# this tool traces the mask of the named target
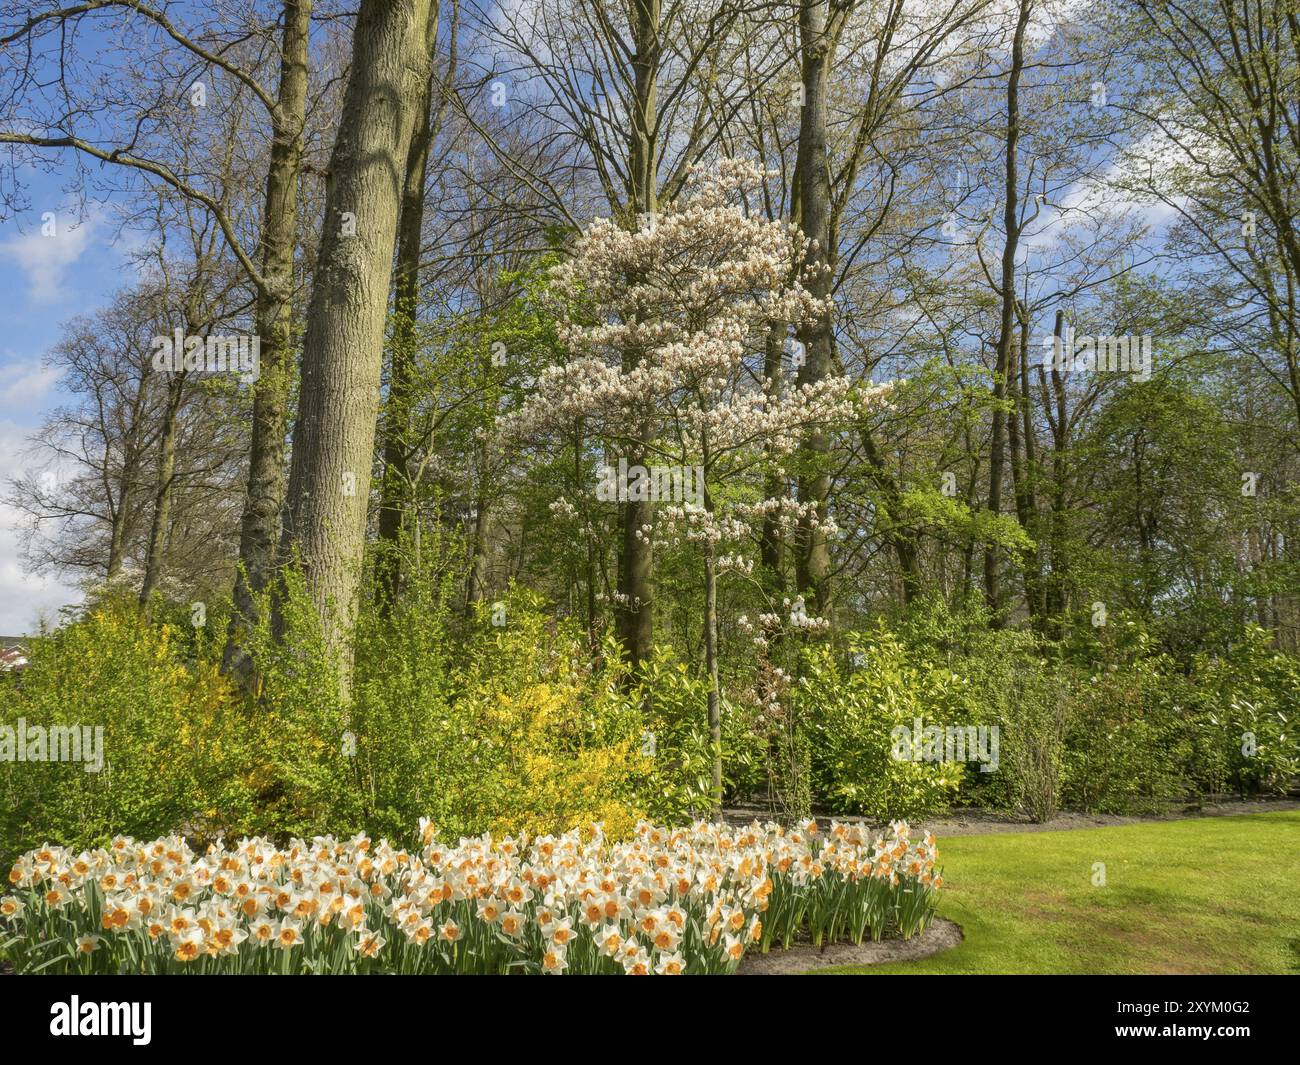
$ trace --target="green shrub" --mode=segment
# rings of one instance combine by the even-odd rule
[[[642,712],[645,731],[642,748],[653,751],[637,784],[639,801],[653,819],[674,825],[706,815],[711,799],[712,756],[706,720],[707,680],[694,675],[668,650],[662,648],[641,669],[636,689],[629,698]],[[612,658],[617,650],[611,643],[606,649],[606,659]],[[731,723],[731,715],[724,714],[724,721]],[[730,749],[724,735],[724,751]]]
[[[1045,821],[1055,813],[1061,799],[1065,733],[1069,714],[1072,668],[1053,656],[1055,652],[1030,630],[991,628],[984,602],[976,597],[951,609],[941,598],[931,596],[917,602],[898,625],[898,635],[912,661],[929,663],[931,669],[948,671],[961,681],[949,686],[956,700],[950,716],[958,723],[999,729],[999,756],[996,770],[984,772],[974,765],[963,775],[959,799],[961,803],[996,809],[1023,810],[1036,820]]]
[[[1285,794],[1300,771],[1300,752],[1293,723],[1300,703],[1300,662],[1271,648],[1268,633],[1248,626],[1226,655],[1200,654],[1186,665],[1159,651],[1141,623],[1128,619],[1117,624],[1092,669],[1075,684],[1068,742],[1067,803],[1081,809],[1115,813],[1162,808],[1171,801],[1220,796],[1229,787],[1240,795]]]
[[[1226,655],[1197,655],[1192,675],[1194,690],[1190,700],[1196,710],[1191,740],[1193,776],[1201,791],[1215,796],[1229,788],[1240,794],[1286,794],[1300,770],[1300,660],[1272,648],[1269,632],[1250,625]]]
[[[983,656],[965,663],[967,680],[965,719],[998,725],[1000,737],[1000,762],[994,773],[970,772],[964,780],[962,801],[995,809],[1022,810],[1037,822],[1048,821],[1058,810],[1062,796],[1066,736],[1071,709],[1068,666],[1042,658],[1031,644],[1015,649],[1005,648],[1003,654]]]
[[[960,786],[965,768],[961,764],[904,760],[893,757],[894,740],[890,732],[897,726],[913,729],[917,718],[927,725],[968,724],[959,718],[964,681],[949,670],[914,660],[904,643],[883,626],[871,632],[850,636],[849,647],[855,667],[845,670],[828,648],[810,652],[798,689],[799,713],[808,730],[812,756],[814,793],[836,813],[854,813],[882,819],[908,817],[945,810]]]
[[[452,618],[446,607],[448,588],[433,587],[410,595],[388,617],[366,612],[358,628],[353,694],[346,715],[333,694],[333,667],[312,629],[314,619],[302,588],[291,588],[286,612],[288,637],[282,644],[266,638],[257,656],[264,676],[263,698],[275,736],[267,751],[267,831],[306,835],[328,828],[340,834],[363,830],[399,839],[420,816],[429,816],[449,836],[484,832],[558,832],[585,821],[603,820],[611,837],[628,832],[640,815],[664,816],[690,807],[704,751],[692,729],[702,721],[702,690],[663,656],[651,691],[626,692],[623,671],[611,649],[593,666],[583,633],[570,620],[556,620],[531,593],[513,592],[500,606],[480,604],[470,619]]]
[[[188,626],[144,621],[133,603],[105,600],[84,617],[31,642],[28,666],[20,677],[0,680],[0,725],[16,728],[21,718],[27,727],[76,726],[102,729],[103,766],[99,772],[87,772],[85,762],[0,761],[0,854],[6,857],[49,838],[84,846],[100,843],[123,831],[143,837],[182,829],[201,836],[216,824],[246,825],[250,820],[254,799],[249,771],[259,739],[258,729],[218,670],[211,650]]]
[[[1066,740],[1066,805],[1089,812],[1112,813],[1155,811],[1187,795],[1189,784],[1186,768],[1191,752],[1183,709],[1168,694],[1173,681],[1168,660],[1158,659],[1106,666],[1078,682],[1072,697],[1071,724]]]

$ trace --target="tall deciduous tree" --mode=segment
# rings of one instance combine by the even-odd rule
[[[345,700],[350,692],[351,660],[350,636],[358,600],[383,357],[384,330],[409,149],[429,76],[438,10],[430,0],[364,0],[359,11],[353,35],[352,60],[337,133],[329,164],[325,214],[305,332],[283,539],[286,559],[302,565],[324,639],[335,655],[340,693]]]
[[[254,389],[247,486],[240,526],[239,561],[233,594],[234,606],[225,654],[225,668],[246,684],[251,681],[251,662],[243,648],[245,627],[256,622],[257,599],[266,589],[273,575],[286,487],[286,441],[294,360],[293,298],[295,286],[294,257],[298,227],[297,202],[302,169],[308,85],[309,36],[312,0],[286,0],[284,5],[279,89],[270,109],[271,139],[260,239],[260,279],[256,286],[255,325],[261,348],[261,372]]]
[[[1033,8],[1033,0],[1019,0],[1007,75],[1003,215],[1004,236],[998,290],[1000,314],[996,342],[996,361],[994,370],[992,427],[990,451],[988,508],[995,516],[1000,513],[1005,468],[1007,415],[1005,401],[1008,394],[1012,350],[1017,338],[1016,262],[1022,222],[1019,205],[1020,185],[1018,174],[1020,126],[1020,83],[1025,63],[1025,35]],[[986,545],[984,560],[984,580],[985,594],[994,625],[1003,622],[999,548],[996,543]]]
[[[614,497],[658,501],[660,517],[635,531],[643,541],[665,540],[672,534],[698,547],[703,598],[703,658],[709,682],[707,720],[714,756],[712,791],[715,810],[722,801],[718,580],[721,568],[753,569],[742,557],[767,517],[777,511],[805,525],[816,520],[811,506],[780,499],[737,499],[743,480],[762,490],[770,461],[792,454],[807,431],[851,414],[846,377],[797,384],[778,397],[762,387],[761,372],[772,321],[800,324],[826,307],[807,285],[817,269],[806,265],[807,244],[794,226],[745,215],[737,195],[752,191],[762,173],[738,161],[726,161],[700,177],[699,189],[636,233],[604,221],[592,224],[579,239],[572,259],[555,271],[561,309],[576,308],[575,316],[561,319],[560,336],[575,358],[544,373],[534,396],[501,424],[509,436],[527,435],[582,419],[587,428],[617,446],[655,416],[656,434],[646,442],[646,463]]]

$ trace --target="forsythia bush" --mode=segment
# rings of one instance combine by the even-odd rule
[[[106,848],[79,852],[45,845],[19,858],[7,878],[14,893],[0,899],[0,956],[21,973],[505,973],[674,975],[734,972],[747,951],[788,943],[804,928],[815,942],[921,932],[933,915],[941,882],[933,836],[914,841],[906,823],[893,824],[889,838],[872,838],[860,827],[832,823],[828,836],[809,820],[789,830],[774,824],[735,829],[704,822],[675,830],[639,823],[628,842],[610,842],[597,825],[562,835],[463,838],[454,846],[440,841],[432,824],[421,822],[421,849],[412,853],[369,838],[293,840],[283,850],[257,837],[198,856],[176,835],[144,844],[119,836]]]
[[[64,838],[89,843],[105,841],[117,832],[192,831],[207,820],[233,816],[237,821],[251,809],[252,797],[247,772],[258,735],[214,663],[195,651],[193,634],[167,622],[147,624],[132,606],[105,602],[79,621],[31,644],[29,665],[20,678],[0,678],[0,724],[30,734],[33,727],[75,726],[97,746],[95,729],[102,729],[101,766],[90,765],[84,748],[81,761],[0,761],[0,856],[10,858],[20,849],[44,838]]]
[[[623,691],[621,669],[611,647],[599,666],[592,668],[583,638],[568,624],[547,618],[536,601],[521,593],[503,603],[505,625],[492,625],[493,607],[483,606],[453,679],[453,701],[464,730],[457,752],[470,770],[449,780],[438,798],[440,822],[459,834],[483,832],[561,832],[572,824],[600,821],[613,838],[626,836],[643,813],[661,811],[647,785],[653,779],[658,752],[652,757],[646,741],[648,722],[637,694]]]
[[[476,640],[459,683],[471,729],[465,746],[476,772],[450,800],[452,816],[468,830],[555,832],[579,822],[606,821],[613,836],[626,836],[638,819],[635,781],[648,768],[639,752],[642,723],[636,707],[614,689],[610,677],[586,671],[577,642],[546,633],[538,615],[526,615],[519,624]]]
[[[611,837],[626,835],[641,815],[679,818],[703,811],[697,783],[707,755],[693,729],[703,702],[699,686],[665,655],[656,686],[625,691],[616,655],[593,668],[584,644],[568,625],[548,620],[536,602],[522,596],[508,602],[508,625],[495,627],[487,610],[467,625],[453,626],[436,594],[415,598],[387,620],[364,616],[358,638],[356,679],[347,712],[337,699],[331,657],[312,630],[309,607],[294,582],[280,610],[291,639],[272,642],[267,623],[253,641],[260,688],[251,700],[234,689],[218,670],[219,649],[187,620],[146,622],[132,604],[105,605],[32,645],[31,664],[18,680],[0,677],[0,724],[103,726],[104,767],[88,774],[81,763],[0,761],[0,861],[50,838],[95,846],[119,831],[141,838],[180,832],[199,842],[253,833],[281,840],[327,831],[405,837],[421,810],[457,834],[558,831],[583,821],[603,820]]]

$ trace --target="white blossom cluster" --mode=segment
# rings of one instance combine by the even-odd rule
[[[830,619],[807,614],[802,597],[792,600],[787,597],[783,601],[784,615],[772,612],[760,613],[755,621],[751,621],[747,615],[737,617],[737,627],[750,638],[753,645],[761,652],[767,652],[774,637],[788,631],[796,631],[814,635],[828,632],[830,628]]]
[[[753,564],[735,549],[751,542],[755,524],[775,517],[783,527],[807,526],[828,537],[839,534],[834,522],[814,505],[782,498],[740,503],[718,489],[799,450],[811,429],[849,421],[885,399],[889,385],[855,387],[846,376],[830,376],[814,382],[764,382],[761,366],[773,326],[795,329],[832,311],[832,301],[812,295],[812,246],[794,225],[746,214],[743,194],[763,180],[764,172],[745,161],[725,160],[694,172],[688,192],[657,215],[642,218],[634,231],[605,218],[594,221],[576,239],[571,258],[553,269],[549,297],[557,317],[557,336],[571,358],[542,372],[522,406],[496,423],[501,442],[540,439],[581,419],[589,439],[619,446],[635,442],[640,463],[654,458],[702,470],[703,500],[659,505],[633,535],[657,549],[692,544],[721,557],[718,572],[752,575]],[[562,499],[552,507],[556,514],[576,519],[576,508]],[[801,630],[821,631],[821,619],[799,621]]]
[[[583,521],[581,512],[566,498],[561,496],[549,504],[548,510],[558,519],[576,524],[576,532],[593,539],[597,534],[596,525],[590,521]]]
[[[717,560],[716,567],[719,574],[731,572],[747,576],[751,576],[753,572],[754,560],[740,555],[723,555]]]
[[[774,519],[777,526],[784,531],[791,532],[804,522],[815,532],[830,537],[838,535],[839,527],[831,517],[821,518],[816,501],[803,502],[787,497],[771,497],[753,503],[737,502],[733,507],[735,514],[754,523]]]
[[[558,518],[572,521],[576,521],[579,516],[577,509],[565,497],[561,496],[549,504],[549,511]]]
[[[725,513],[708,511],[703,508],[688,503],[671,505],[659,508],[657,516],[662,518],[666,530],[656,542],[668,545],[677,545],[684,541],[690,543],[715,546],[722,543],[739,541],[747,536],[749,529],[745,522]]]
[[[557,336],[573,358],[543,372],[520,410],[501,419],[498,427],[506,437],[531,437],[583,417],[592,428],[620,435],[635,421],[671,419],[682,450],[719,452],[760,441],[777,452],[794,450],[806,426],[852,414],[847,378],[829,378],[809,386],[793,386],[780,399],[740,388],[743,360],[762,348],[771,322],[797,325],[830,311],[829,301],[816,299],[808,290],[809,270],[807,241],[795,226],[746,215],[736,202],[738,192],[763,176],[752,164],[732,160],[696,174],[691,194],[633,232],[608,219],[597,219],[577,239],[571,258],[553,269],[551,294],[558,317]]]

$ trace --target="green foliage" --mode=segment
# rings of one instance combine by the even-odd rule
[[[1172,800],[1220,795],[1230,788],[1241,795],[1284,794],[1300,768],[1300,748],[1292,722],[1300,699],[1296,678],[1300,662],[1271,648],[1268,634],[1254,626],[1245,626],[1223,654],[1203,652],[1182,663],[1162,649],[1158,640],[1136,616],[1119,614],[1071,649],[1071,706],[1066,743],[1067,805],[1111,813],[1161,807]]]
[[[247,771],[262,735],[219,673],[209,645],[187,624],[143,620],[132,602],[104,599],[83,618],[31,643],[29,665],[20,678],[0,677],[0,725],[17,730],[21,718],[25,729],[78,726],[82,732],[102,728],[102,769],[89,773],[87,761],[0,761],[0,859],[48,838],[93,845],[123,831],[144,836],[181,828],[201,837],[214,824],[240,820],[253,809],[253,788]]]
[[[1168,659],[1157,655],[1124,664],[1114,663],[1078,680],[1073,695],[1074,707],[1066,740],[1066,804],[1074,808],[1105,813],[1158,810],[1171,801],[1185,797],[1193,783],[1186,771],[1190,753],[1185,719],[1171,689],[1177,682]]]
[[[713,756],[703,711],[708,693],[708,681],[693,674],[667,650],[659,649],[651,660],[642,666],[631,701],[641,708],[647,733],[653,737],[653,754],[637,787],[641,800],[651,817],[671,825],[703,816],[709,807]],[[607,659],[618,653],[612,640],[605,649]]]
[[[911,657],[935,663],[962,679],[954,719],[961,725],[999,729],[999,753],[997,769],[985,773],[973,764],[963,779],[961,799],[966,803],[1000,809],[1025,810],[1036,820],[1048,820],[1060,804],[1063,771],[1064,733],[1072,707],[1069,698],[1069,669],[1048,656],[1050,652],[1034,634],[1023,630],[990,628],[983,599],[974,598],[950,610],[941,598],[930,596],[916,602],[897,627]]]
[[[857,667],[846,671],[827,649],[811,652],[798,692],[801,718],[806,722],[811,742],[815,793],[838,812],[865,814],[875,818],[896,818],[943,810],[956,794],[964,773],[961,765],[894,759],[892,731],[897,725],[912,729],[919,718],[925,725],[957,723],[964,681],[950,671],[925,662],[916,662],[903,642],[884,627],[850,637],[849,646]]]
[[[1196,710],[1192,724],[1191,744],[1197,777],[1206,792],[1215,794],[1229,787],[1241,794],[1285,794],[1300,769],[1300,660],[1272,649],[1268,632],[1256,626],[1247,626],[1242,638],[1223,655],[1198,655],[1193,670],[1194,691],[1191,700]]]
[[[272,640],[269,608],[251,644],[261,683],[255,699],[245,699],[218,673],[219,647],[209,638],[172,622],[162,607],[147,621],[129,601],[101,606],[34,645],[22,680],[0,679],[0,725],[103,725],[106,766],[95,775],[78,763],[0,762],[0,849],[6,857],[48,839],[85,847],[125,832],[141,837],[181,832],[198,841],[256,833],[276,838],[365,831],[403,839],[420,816],[432,816],[449,835],[487,831],[559,832],[581,822],[603,821],[610,836],[626,834],[641,815],[680,819],[704,813],[710,752],[703,727],[704,684],[664,652],[633,691],[612,647],[593,665],[583,636],[570,621],[556,622],[535,596],[520,592],[506,599],[503,626],[485,604],[469,619],[449,613],[447,580],[425,575],[387,615],[368,603],[358,624],[353,694],[345,708],[338,695],[334,657],[320,637],[302,578],[289,570],[278,610],[285,639]]]
[[[5,857],[49,839],[87,847],[123,831],[142,837],[181,831],[198,841],[256,833],[277,837],[365,831],[401,839],[419,816],[431,816],[449,836],[487,831],[553,832],[598,819],[619,836],[641,815],[678,824],[708,813],[712,752],[705,727],[706,680],[664,647],[632,684],[611,641],[593,655],[586,629],[522,590],[464,616],[450,609],[460,584],[444,572],[408,573],[404,597],[386,612],[365,603],[357,629],[355,682],[346,709],[337,696],[335,667],[300,579],[290,570],[279,611],[286,639],[272,641],[268,619],[253,642],[262,685],[253,701],[236,692],[218,672],[220,606],[198,627],[185,604],[156,603],[147,620],[131,600],[103,596],[85,616],[32,643],[27,671],[0,679],[0,725],[103,727],[105,766],[89,774],[81,763],[0,761],[0,847]],[[937,598],[916,602],[906,616],[850,636],[842,649],[828,643],[802,649],[795,681],[779,693],[789,750],[774,748],[773,727],[734,672],[724,693],[722,742],[728,796],[745,799],[768,796],[876,819],[925,816],[959,803],[1021,810],[1043,821],[1061,807],[1118,814],[1202,796],[1286,794],[1300,769],[1295,723],[1300,708],[1300,661],[1273,648],[1268,632],[1249,625],[1222,651],[1176,660],[1136,616],[1119,610],[1100,628],[1078,626],[1069,644],[1053,644],[1025,630],[991,629],[979,603],[949,609]],[[895,758],[892,730],[924,725],[999,728],[999,766]]]
[[[965,718],[999,727],[999,768],[990,774],[974,771],[967,775],[963,800],[979,805],[1027,812],[1036,822],[1049,821],[1061,804],[1064,781],[1065,735],[1073,709],[1067,678],[1059,663],[1038,656],[1024,633],[998,633],[1003,638],[987,641],[995,647],[1016,642],[1022,646],[970,658],[962,667],[969,682]]]
[[[1300,749],[1293,724],[1300,706],[1300,662],[1273,649],[1268,632],[1248,625],[1224,654],[1202,654],[1185,664],[1172,657],[1134,615],[1119,611],[1098,629],[1080,627],[1069,645],[1055,645],[1026,630],[989,629],[983,604],[974,601],[950,611],[939,598],[926,598],[893,625],[848,639],[850,670],[829,649],[813,656],[799,694],[812,730],[816,799],[833,810],[885,817],[936,812],[950,802],[1021,811],[1046,821],[1061,807],[1114,814],[1164,809],[1170,803],[1234,791],[1241,795],[1285,794],[1300,771]],[[894,725],[911,725],[917,715],[927,724],[999,728],[999,760],[995,772],[980,772],[980,766],[902,762],[889,758],[888,735]]]

